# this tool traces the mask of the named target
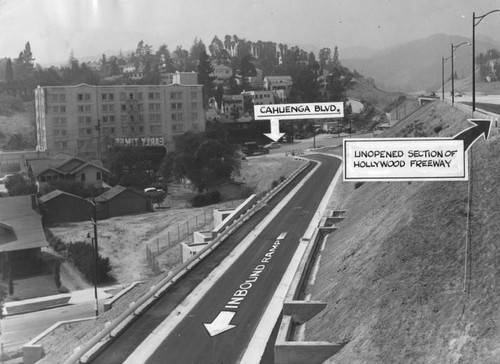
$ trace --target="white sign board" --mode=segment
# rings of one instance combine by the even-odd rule
[[[453,180],[468,180],[467,160],[464,148],[464,140],[441,138],[402,138],[354,139],[344,139],[343,147],[344,163],[344,181],[385,181],[438,180],[442,181]]]
[[[322,103],[285,104],[277,104],[255,105],[254,108],[254,116],[255,120],[260,120],[277,119],[281,120],[302,119],[338,118],[344,117],[344,106],[343,102],[324,102]]]

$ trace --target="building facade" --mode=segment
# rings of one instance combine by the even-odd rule
[[[205,130],[205,113],[203,107],[202,85],[183,85],[179,84],[163,85],[124,85],[96,86],[81,84],[76,86],[56,86],[38,87],[35,91],[35,100],[37,135],[37,150],[68,153],[86,159],[104,159],[103,152],[116,143],[133,146],[164,146],[169,150],[173,150],[173,141],[175,137],[188,131],[201,132]]]
[[[273,91],[277,98],[279,99],[280,103],[284,103],[288,101],[290,90],[293,84],[292,77],[290,76],[265,76],[263,82],[263,86],[265,90]]]
[[[198,73],[194,72],[178,72],[173,73],[164,73],[160,75],[160,84],[167,85],[173,84],[188,85],[198,85]]]

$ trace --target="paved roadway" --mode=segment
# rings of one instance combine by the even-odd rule
[[[267,227],[260,234],[244,253],[201,299],[154,352],[146,363],[179,363],[183,364],[198,363],[236,363],[244,352],[265,309],[280,281],[294,253],[299,242],[314,215],[340,164],[340,160],[316,154],[310,158],[322,161],[322,165]],[[175,290],[164,296],[103,352],[93,363],[122,363],[130,354],[165,317],[176,308],[175,302],[179,303],[179,292]],[[235,326],[223,333],[211,332],[204,324],[213,323],[218,317],[228,319],[228,323]],[[244,226],[243,233],[239,232],[226,241],[222,246],[236,244],[253,228],[248,221]],[[183,282],[179,289],[185,294],[189,288],[182,288],[187,282]],[[277,243],[278,236],[286,232],[286,236]],[[234,299],[243,295],[242,289],[247,289],[242,300]],[[248,279],[252,275],[257,273],[258,279]]]

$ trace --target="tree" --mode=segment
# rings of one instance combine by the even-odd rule
[[[293,80],[293,84],[290,91],[290,101],[299,103],[316,102],[320,100],[321,93],[320,92],[320,86],[317,80],[317,74],[314,66],[309,66],[301,70]]]
[[[244,89],[247,89],[248,85],[246,80],[250,77],[255,77],[257,73],[256,72],[256,68],[254,64],[252,63],[253,57],[251,54],[245,56],[241,59],[240,66],[240,72],[242,79],[242,84]]]
[[[214,36],[214,37],[208,48],[210,52],[211,56],[211,59],[219,64],[227,64],[229,58],[229,54],[225,47],[225,46],[221,40],[216,36]]]
[[[341,64],[339,59],[339,55],[338,48],[336,45],[334,49],[333,62],[333,66],[335,67],[339,67]]]
[[[172,169],[171,174],[179,178],[187,178],[197,187],[200,192],[215,185],[220,179],[229,178],[234,173],[238,173],[240,168],[239,161],[235,154],[235,152],[230,146],[220,139],[207,139],[205,135],[201,134],[196,134],[188,132],[178,137],[175,142],[176,146],[174,154],[167,157],[170,161],[164,163],[170,165]]]
[[[205,51],[201,51],[198,66],[198,81],[203,87],[203,104],[204,108],[208,108],[208,99],[214,96],[214,81],[216,77],[209,75],[213,73],[213,67],[210,61],[208,56]]]
[[[110,183],[114,185],[118,183],[126,187],[132,186],[142,189],[149,186],[157,181],[159,176],[158,171],[165,155],[165,149],[161,147],[124,147],[116,146],[110,149],[109,156]]]
[[[326,70],[331,63],[332,63],[331,54],[331,49],[329,48],[322,48],[319,52],[319,64],[322,72],[325,68]]]
[[[187,71],[188,61],[189,55],[188,51],[183,49],[182,46],[177,46],[176,50],[172,53],[175,57],[176,58],[172,57],[175,68],[180,71]]]
[[[37,186],[30,181],[25,178],[22,174],[16,173],[9,177],[6,182],[5,186],[8,191],[10,196],[28,195],[37,193]]]
[[[5,69],[5,79],[7,83],[11,83],[14,79],[14,73],[12,64],[12,60],[9,58],[7,58]]]
[[[189,56],[189,68],[192,69],[196,69],[197,67],[202,53],[206,53],[206,49],[205,45],[201,39],[199,39],[195,38],[194,42],[190,49]]]

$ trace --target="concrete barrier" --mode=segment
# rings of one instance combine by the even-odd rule
[[[43,358],[44,354],[44,350],[42,345],[38,343],[46,336],[56,329],[60,326],[65,324],[78,322],[91,320],[95,320],[95,317],[91,317],[89,318],[77,319],[73,320],[61,321],[58,322],[53,325],[31,340],[26,344],[22,347],[23,359],[23,364],[33,364]]]
[[[249,209],[256,204],[258,197],[254,194],[249,197],[241,204],[235,209],[218,225],[212,230],[212,238],[214,238],[221,234],[224,230],[245,213]]]
[[[322,363],[333,355],[340,351],[348,342],[332,343],[321,341],[293,341],[295,326],[304,324],[324,309],[328,303],[317,301],[305,301],[303,298],[304,292],[304,288],[310,273],[319,242],[327,235],[337,229],[331,225],[335,222],[340,221],[342,213],[327,211],[327,214],[320,221],[319,227],[315,229],[311,237],[301,239],[302,241],[309,240],[309,244],[302,258],[291,284],[283,305],[283,315],[280,326],[274,349],[275,357],[275,364],[297,364],[301,363],[316,364]]]

